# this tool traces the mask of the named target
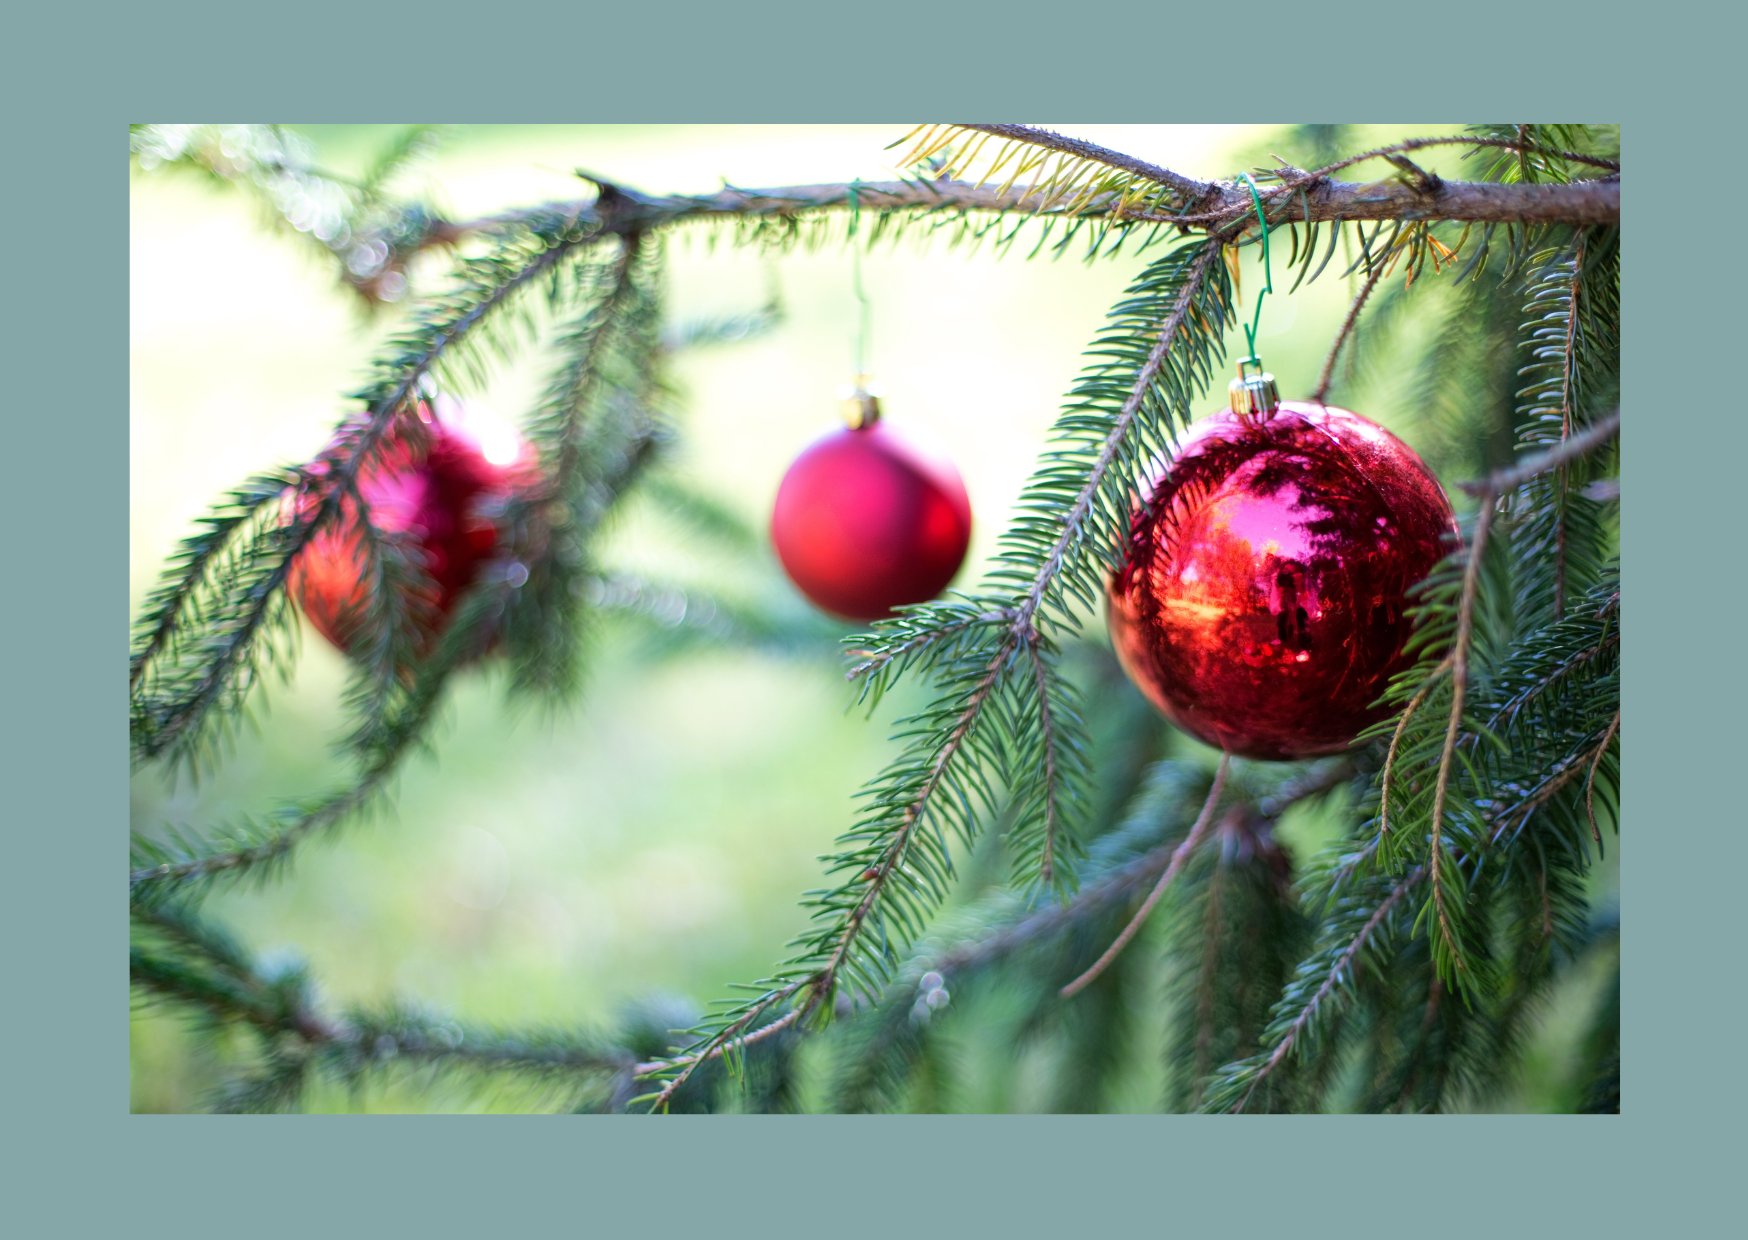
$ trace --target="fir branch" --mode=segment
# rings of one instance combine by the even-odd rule
[[[864,682],[864,687],[857,700],[861,702],[872,696],[877,702],[880,689],[899,671],[910,668],[921,652],[958,637],[976,627],[1011,624],[1016,613],[1010,607],[967,611],[951,621],[933,615],[913,623],[905,636],[894,640],[894,636],[910,617],[902,613],[883,630],[878,647],[869,646],[863,634],[846,639],[849,656],[863,660],[848,668],[845,680]]]
[[[263,825],[247,824],[198,836],[175,835],[172,847],[135,833],[134,866],[129,875],[130,892],[136,905],[162,901],[170,891],[259,871],[266,872],[287,862],[295,849],[310,837],[336,826],[367,806],[389,781],[404,756],[418,743],[442,699],[442,690],[452,669],[479,652],[480,644],[513,587],[499,574],[470,592],[460,603],[432,653],[418,665],[404,684],[396,683],[392,712],[376,726],[364,725],[351,739],[351,746],[364,760],[364,768],[352,786],[310,807],[295,807]]]
[[[382,1010],[355,1009],[335,1018],[320,1013],[313,1002],[314,986],[300,965],[265,971],[228,934],[183,905],[167,903],[133,908],[137,942],[130,954],[131,985],[151,997],[202,1013],[209,1022],[241,1024],[256,1033],[268,1062],[267,1077],[239,1083],[225,1100],[225,1109],[279,1109],[295,1101],[307,1083],[311,1066],[320,1065],[354,1086],[369,1072],[381,1072],[399,1064],[424,1063],[450,1073],[514,1073],[520,1076],[612,1081],[625,1077],[634,1065],[630,1055],[588,1037],[553,1031],[510,1032],[465,1026],[398,1004]]]
[[[1033,666],[1037,696],[1038,720],[1044,764],[1042,795],[1045,816],[1043,849],[1038,872],[1040,886],[1052,886],[1054,875],[1054,857],[1059,826],[1058,800],[1059,796],[1059,776],[1056,753],[1061,740],[1052,718],[1050,702],[1050,678],[1036,641],[1027,643],[1026,652]]]
[[[1461,727],[1469,676],[1469,661],[1475,600],[1481,565],[1494,510],[1492,503],[1483,503],[1469,547],[1458,613],[1456,637],[1450,654],[1452,694],[1450,715],[1437,772],[1431,823],[1430,854],[1430,875],[1440,937],[1457,971],[1467,968],[1447,911],[1441,874],[1443,855],[1441,832],[1452,761]]]
[[[285,614],[282,591],[293,562],[316,535],[342,517],[343,501],[398,424],[414,436],[417,432],[404,416],[427,374],[471,333],[521,291],[555,270],[562,260],[596,238],[570,218],[547,215],[509,233],[491,255],[471,262],[454,292],[425,309],[413,327],[391,345],[394,354],[379,364],[377,380],[359,396],[367,404],[362,416],[347,423],[307,476],[320,477],[321,498],[311,511],[297,510],[246,555],[230,586],[209,600],[190,599],[199,585],[184,576],[170,592],[169,608],[200,608],[206,633],[198,667],[166,667],[161,653],[135,681],[135,752],[146,758],[185,753],[196,743],[212,708],[246,688],[259,637],[270,616]]]
[[[1199,845],[1212,820],[1214,810],[1224,790],[1230,762],[1230,754],[1223,755],[1202,810],[1188,835],[1173,853],[1170,863],[1150,893],[1116,939],[1090,968],[1060,989],[1059,994],[1063,1000],[1072,998],[1103,973],[1134,937],[1186,861]]]
[[[207,582],[218,558],[223,555],[241,526],[256,517],[260,510],[303,482],[301,471],[281,470],[253,477],[221,498],[209,515],[198,519],[203,531],[183,541],[172,556],[161,583],[147,599],[144,612],[135,627],[136,637],[130,657],[130,690],[135,689],[152,664],[164,655],[191,618],[198,622],[198,588]]]
[[[1089,597],[1108,551],[1103,544],[1126,500],[1129,475],[1142,465],[1133,434],[1145,406],[1152,421],[1181,412],[1190,377],[1207,371],[1205,352],[1216,346],[1212,325],[1224,320],[1223,285],[1209,299],[1203,285],[1220,246],[1205,242],[1158,261],[1143,281],[1165,280],[1171,292],[1170,311],[1149,323],[1146,355],[1128,361],[1133,337],[1122,335],[1122,361],[1099,363],[1058,427],[1071,446],[1058,451],[1020,501],[1027,514],[1006,534],[992,582],[1012,584],[1016,594],[993,607],[976,603],[917,608],[904,619],[922,624],[931,616],[993,638],[992,645],[966,644],[946,666],[949,692],[913,724],[924,724],[904,754],[871,789],[876,799],[846,841],[857,846],[829,860],[833,868],[856,877],[812,902],[825,924],[800,940],[809,949],[750,1001],[721,1016],[688,1051],[695,1063],[740,1036],[762,1012],[800,996],[798,1021],[805,1023],[846,979],[859,990],[877,992],[890,965],[892,928],[914,936],[926,904],[938,903],[950,865],[939,830],[923,835],[924,825],[950,821],[967,841],[976,831],[971,795],[990,806],[995,798],[977,765],[959,759],[972,756],[999,772],[1011,769],[1010,742],[999,717],[987,736],[977,728],[987,706],[1021,683],[1011,679],[1015,657],[1044,639],[1038,630],[1047,609],[1070,624],[1073,597]],[[1166,378],[1166,359],[1195,310],[1191,356]],[[969,616],[998,608],[1012,617],[993,632],[962,624]],[[1119,407],[1092,417],[1098,400],[1114,398],[1116,373],[1127,374]],[[880,946],[863,951],[860,940],[871,921],[880,925]],[[918,631],[901,625],[897,646],[913,647]],[[1137,300],[1131,313],[1149,313],[1157,302]],[[1167,382],[1168,404],[1156,389]]]
[[[1609,224],[1619,222],[1619,178],[1562,184],[1455,182],[1425,179],[1357,184],[1331,181],[1328,174],[1357,161],[1439,144],[1489,145],[1491,140],[1465,137],[1396,144],[1309,174],[1287,169],[1274,174],[1286,183],[1263,194],[1271,224],[1303,220],[1451,220],[1481,222]],[[1012,146],[1029,146],[1061,154],[1056,174],[1028,191],[1047,209],[1063,209],[1076,214],[1111,210],[1133,221],[1205,226],[1219,232],[1255,211],[1243,181],[1203,183],[1077,140],[1024,126],[953,126],[934,129],[997,132]],[[1156,187],[1196,210],[1164,211],[1141,206],[1140,186]],[[952,136],[930,133],[908,161],[922,164]],[[1013,154],[1004,148],[984,176],[987,181]],[[945,167],[962,177],[972,160],[951,160]],[[1016,171],[1042,171],[1044,160],[1016,164]]]
[[[633,1078],[644,1078],[681,1069],[650,1101],[652,1111],[664,1111],[676,1092],[700,1066],[716,1059],[738,1056],[749,1046],[780,1033],[796,1023],[804,1013],[799,1007],[749,1033],[742,1033],[772,1006],[785,1000],[794,993],[794,987],[756,1007],[731,1026],[728,1036],[717,1040],[703,1050],[669,1059],[659,1059],[636,1064],[632,1071]]]
[[[136,833],[133,842],[134,867],[129,872],[129,887],[136,904],[150,905],[172,886],[205,881],[284,860],[303,839],[341,821],[358,811],[379,791],[389,772],[385,770],[369,772],[351,787],[308,808],[292,811],[278,822],[263,828],[246,825],[192,839],[178,837],[175,848]],[[243,847],[226,846],[226,842],[240,838],[249,841]]]
[[[1137,892],[1147,883],[1155,883],[1182,849],[1183,839],[1171,840],[1121,864],[1108,867],[1108,872],[1085,884],[1072,900],[1044,907],[996,933],[960,945],[931,958],[917,971],[933,971],[949,976],[986,966],[1022,948],[1049,938],[1067,926],[1085,921]],[[1265,819],[1277,819],[1293,806],[1322,795],[1352,780],[1356,770],[1351,760],[1339,758],[1316,765],[1302,775],[1290,778],[1259,800],[1259,808]]]
[[[1611,724],[1596,748],[1594,756],[1591,761],[1586,781],[1586,809],[1594,839],[1600,844],[1601,837],[1596,820],[1594,806],[1594,795],[1597,770],[1611,742],[1620,729],[1621,711],[1617,710]]]
[[[857,1020],[871,1031],[844,1064],[838,1107],[865,1110],[868,1090],[898,1085],[903,1062],[913,1060],[925,1047],[911,1009],[927,988],[977,976],[1027,953],[1047,972],[1078,974],[1086,962],[1082,946],[1089,932],[1101,932],[1119,905],[1145,895],[1171,863],[1206,799],[1207,773],[1182,762],[1162,761],[1153,765],[1120,824],[1093,844],[1086,881],[1071,900],[1059,903],[1017,898],[1011,888],[984,900],[966,912],[968,922],[943,944],[926,943],[903,970],[903,980],[882,995],[877,1011]],[[1272,820],[1303,801],[1323,795],[1354,778],[1356,767],[1350,758],[1316,762],[1268,788],[1255,800],[1265,820]],[[1063,1008],[1054,987],[1026,986],[1036,1005],[1034,1020],[1057,1020],[1062,1012],[1080,1012],[1085,1003]],[[1122,928],[1111,924],[1101,941]],[[1244,794],[1243,781],[1232,781]]]
[[[1324,976],[1318,989],[1303,1006],[1257,1071],[1248,1074],[1244,1095],[1229,1109],[1235,1113],[1243,1111],[1259,1086],[1276,1070],[1319,1014],[1321,1007],[1338,985],[1351,979],[1351,971],[1357,957],[1392,910],[1428,873],[1425,866],[1415,868],[1402,878],[1379,903],[1359,929],[1345,944]]]
[[[591,543],[612,510],[655,460],[667,434],[659,296],[661,246],[656,239],[632,232],[618,241],[613,256],[600,264],[580,310],[554,341],[562,356],[528,431],[542,461],[542,484],[508,516],[527,527],[526,580],[505,616],[505,646],[512,665],[514,688],[562,697],[575,690],[579,677],[581,613],[590,584]]]

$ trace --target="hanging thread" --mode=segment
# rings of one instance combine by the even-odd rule
[[[1261,366],[1256,347],[1256,333],[1264,297],[1272,292],[1272,271],[1269,248],[1269,227],[1258,188],[1249,174],[1240,173],[1250,192],[1260,225],[1265,272],[1265,286],[1259,293],[1252,321],[1245,328],[1249,356],[1244,360]]]
[[[851,183],[848,194],[850,214],[849,237],[852,259],[853,289],[859,304],[858,328],[855,345],[855,370],[859,385],[867,375],[866,363],[868,342],[871,331],[871,306],[863,287],[859,245],[857,241],[859,225],[859,178]]]

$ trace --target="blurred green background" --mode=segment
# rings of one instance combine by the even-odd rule
[[[479,1023],[612,1026],[639,1005],[682,1014],[769,970],[805,921],[797,897],[821,881],[818,857],[851,821],[854,793],[889,757],[889,722],[919,699],[902,689],[869,721],[853,710],[839,660],[721,649],[646,660],[609,632],[600,639],[583,699],[556,714],[506,702],[490,668],[461,674],[432,750],[407,764],[391,809],[302,848],[290,873],[268,886],[220,890],[209,907],[254,949],[302,956],[336,1003],[401,995]],[[397,310],[367,321],[316,254],[268,228],[243,194],[181,176],[137,174],[131,183],[131,602],[136,610],[171,548],[222,488],[275,461],[307,459],[321,447]],[[962,587],[975,582],[1104,314],[1145,259],[1026,261],[906,242],[863,260],[874,316],[871,357],[890,419],[926,430],[958,461],[977,524]],[[681,233],[669,250],[669,310],[674,321],[757,308],[775,281],[786,317],[769,335],[679,355],[683,475],[761,530],[780,476],[800,448],[837,418],[836,390],[851,374],[856,310],[846,252],[762,257]],[[548,126],[453,129],[422,172],[434,201],[454,219],[583,194],[576,167],[651,193],[892,177],[894,126]],[[133,780],[132,825],[206,824],[321,791],[347,779],[332,746],[341,729],[342,659],[307,631],[293,680],[270,687],[222,770],[196,785],[147,770]],[[198,1039],[178,1015],[146,1007],[131,1015],[132,1110],[200,1110],[225,1048]],[[1233,126],[1068,126],[1066,131],[1199,177],[1226,176],[1282,147],[1282,129]],[[1336,262],[1318,283],[1265,305],[1259,347],[1287,397],[1309,391],[1353,289]],[[1396,328],[1387,348],[1337,383],[1331,399],[1360,409],[1445,465],[1411,403],[1406,364],[1439,312],[1435,295]],[[712,552],[636,509],[613,528],[610,561],[657,576],[712,573]],[[1559,1107],[1560,1067],[1586,996],[1557,996],[1517,1107]],[[517,1096],[412,1092],[394,1085],[370,1096],[317,1098],[337,1110],[518,1109]],[[361,171],[395,128],[305,126],[322,167]],[[532,352],[475,395],[513,418],[532,407],[546,371]],[[981,1110],[1025,1109],[1024,1073],[1010,1066],[942,1104]],[[1351,152],[1410,134],[1410,128],[1356,126],[1343,144]],[[1292,819],[1283,831],[1298,850],[1314,847],[1327,824]],[[1157,1106],[1157,1082],[1142,1070],[1133,1086],[1133,1109]],[[1423,162],[1460,176],[1455,149]],[[1258,288],[1251,249],[1243,283],[1247,306]],[[1002,1054],[970,1037],[964,1057]],[[1458,132],[1450,125],[1412,127],[1419,135]]]

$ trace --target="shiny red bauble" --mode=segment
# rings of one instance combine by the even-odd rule
[[[789,468],[779,487],[771,520],[771,537],[784,569],[801,592],[822,609],[853,620],[873,620],[891,615],[894,607],[931,600],[947,586],[963,562],[971,533],[971,509],[963,482],[952,464],[877,420],[870,425],[833,432],[812,443]]]
[[[1376,705],[1391,676],[1407,667],[1407,591],[1450,551],[1457,528],[1447,496],[1416,453],[1385,429],[1357,414],[1318,404],[1285,401],[1271,415],[1222,412],[1195,423],[1137,504],[1123,564],[1109,582],[1108,618],[1114,649],[1131,679],[1173,723],[1207,743],[1239,756],[1287,760],[1339,752],[1388,711]]]
[[[533,451],[510,427],[482,408],[468,409],[442,395],[417,407],[421,425],[414,434],[392,434],[358,482],[372,528],[391,538],[417,563],[426,580],[403,599],[426,649],[444,628],[458,600],[499,548],[499,520],[509,500],[538,480]],[[344,500],[339,520],[319,531],[293,562],[287,581],[290,595],[314,627],[341,651],[350,651],[371,600],[367,558],[361,541],[357,506]],[[321,498],[318,472],[317,489],[302,501],[311,506]]]

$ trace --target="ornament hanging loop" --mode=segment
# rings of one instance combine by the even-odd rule
[[[1274,375],[1263,370],[1260,361],[1253,355],[1237,361],[1238,377],[1229,383],[1229,404],[1234,414],[1247,421],[1267,421],[1278,409],[1281,403]],[[1246,375],[1246,367],[1255,367],[1255,373]]]
[[[1263,370],[1256,348],[1256,337],[1264,298],[1272,292],[1272,268],[1269,249],[1269,225],[1259,191],[1253,179],[1247,174],[1240,173],[1249,190],[1257,217],[1263,254],[1264,274],[1264,287],[1258,294],[1255,311],[1249,324],[1243,324],[1249,355],[1238,362],[1238,377],[1229,386],[1229,403],[1234,413],[1246,420],[1266,420],[1279,408],[1280,400],[1274,377]],[[1257,374],[1246,376],[1246,365],[1255,367]]]
[[[859,305],[858,326],[855,344],[855,375],[853,384],[839,390],[840,399],[845,402],[844,419],[852,429],[863,430],[873,426],[880,418],[879,397],[882,391],[867,372],[867,357],[869,338],[871,334],[871,306],[863,285],[858,237],[860,218],[859,177],[850,184],[847,197],[849,212],[848,238],[852,261],[853,290]]]

